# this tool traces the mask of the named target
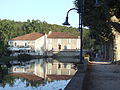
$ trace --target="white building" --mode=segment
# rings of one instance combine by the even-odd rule
[[[73,50],[80,49],[80,37],[79,37],[68,32],[51,32],[51,30],[47,36],[47,49],[49,50],[60,51]]]
[[[70,50],[74,51],[78,49],[80,49],[80,39],[79,37],[67,32],[52,32],[50,31],[47,36],[45,33],[41,33],[35,32],[28,34],[16,37],[9,40],[8,43],[10,47],[8,48],[13,52],[26,53],[30,53],[28,52],[33,53],[31,52],[36,53],[41,55],[45,52],[43,51],[52,51],[50,50],[57,51],[70,51]]]
[[[9,40],[8,43],[10,47],[9,48],[11,51],[16,52],[23,53],[21,52],[27,53],[32,52],[41,53],[42,54],[44,50],[45,52],[46,46],[46,34],[44,33],[33,32],[33,33],[28,34],[16,37]]]

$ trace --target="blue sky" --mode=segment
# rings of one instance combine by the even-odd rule
[[[41,21],[45,21],[50,24],[55,24],[62,25],[62,24],[65,20],[66,15],[68,10],[74,7],[73,1],[75,0],[0,0],[0,19],[6,19],[18,21],[26,21],[28,19],[32,20],[33,19],[39,19]],[[70,23],[72,27],[78,27],[78,13],[77,15],[76,11],[71,11],[69,14],[69,23]]]

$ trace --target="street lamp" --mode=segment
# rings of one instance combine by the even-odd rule
[[[65,23],[64,21],[63,25],[70,25],[68,21],[68,15],[71,10],[77,10],[79,15],[79,28],[78,26],[80,33],[80,64],[83,64],[83,56],[82,58],[83,50],[83,35],[82,37],[83,33],[83,26],[82,28],[83,24],[83,20],[84,8],[84,1],[86,0],[81,0],[81,4],[80,2],[81,6],[80,4],[81,8],[80,6],[80,12],[77,8],[73,8],[69,9],[67,13]],[[99,0],[96,0],[95,5],[95,7],[99,7],[100,5],[101,4],[97,1]]]
[[[80,64],[83,64],[82,53],[83,49],[82,51],[83,47],[82,49],[83,46],[83,44],[82,40],[83,42],[82,38],[82,34],[83,28],[82,29],[83,20],[82,15],[83,13],[82,12],[78,12],[79,15],[79,25],[80,37],[81,41],[80,39]],[[71,10],[77,10],[78,11],[78,9],[76,8],[72,8],[68,10],[65,22],[64,21],[63,25],[70,25],[68,21],[68,15]]]

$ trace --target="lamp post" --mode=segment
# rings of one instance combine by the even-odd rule
[[[82,58],[83,50],[83,26],[82,28],[83,24],[83,20],[84,10],[84,1],[86,0],[81,0],[81,1],[80,5],[81,3],[80,7],[81,5],[80,10],[76,8],[73,8],[69,9],[67,13],[65,23],[64,21],[63,25],[70,25],[68,21],[68,15],[71,10],[77,10],[79,15],[79,28],[78,26],[80,33],[80,64],[83,64],[83,56]],[[100,5],[98,1],[99,0],[96,0],[95,5],[95,7],[99,7]]]
[[[82,55],[83,47],[82,49],[83,45],[83,41],[82,43],[83,39],[82,41],[82,35],[83,27],[82,29],[83,20],[82,16],[83,12],[78,12],[79,15],[79,24],[80,38],[80,61],[81,65],[83,62]],[[68,10],[65,22],[64,21],[63,25],[70,25],[68,21],[68,15],[71,10],[77,10],[78,11],[78,9],[76,8],[72,8]],[[81,8],[81,10],[82,10],[82,9]]]

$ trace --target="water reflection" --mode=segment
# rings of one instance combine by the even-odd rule
[[[22,63],[16,62],[11,62],[12,66],[13,67],[9,68],[9,73],[0,73],[0,78],[2,78],[2,80],[0,80],[0,86],[3,87],[7,87],[7,90],[8,90],[8,87],[15,87],[20,84],[21,85],[24,87],[38,87],[43,86],[43,87],[49,83],[52,82],[56,83],[56,80],[68,80],[68,81],[65,82],[68,83],[69,80],[75,73],[77,71],[75,67],[75,64],[73,64],[79,61],[80,60],[76,60],[74,59],[70,60],[69,58],[63,59],[62,58],[58,60],[49,58],[50,59],[36,59]],[[5,70],[0,70],[3,71]],[[1,87],[0,89],[1,90]]]

